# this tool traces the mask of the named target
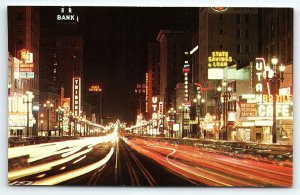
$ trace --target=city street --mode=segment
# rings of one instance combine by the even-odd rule
[[[50,185],[65,186],[133,186],[264,187],[293,187],[294,150],[293,145],[294,140],[293,33],[293,7],[187,7],[59,6],[7,6],[8,47],[7,56],[7,100],[8,182],[10,186],[23,185],[46,186]]]
[[[78,140],[72,140],[47,144],[43,144],[20,147],[9,148],[9,161],[20,165],[10,169],[8,175],[9,185],[62,185],[137,186],[247,186],[251,187],[292,186],[292,166],[280,166],[273,164],[249,159],[237,158],[218,154],[214,151],[187,146],[167,143],[142,139],[139,137],[128,137],[122,136],[118,139],[116,131],[106,136],[98,137],[84,137]]]

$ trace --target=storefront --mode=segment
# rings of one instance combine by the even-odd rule
[[[28,135],[32,135],[32,128],[36,121],[32,113],[32,102],[26,100],[26,96],[22,94],[18,93],[12,93],[8,98],[8,114],[9,112],[8,119],[8,136],[26,136],[27,126],[29,127],[29,131]]]

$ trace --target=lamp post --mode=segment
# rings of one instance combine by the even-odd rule
[[[44,114],[42,114],[44,113],[40,114],[40,119],[41,117],[40,124],[40,129],[43,133],[43,127],[44,119],[43,121]]]
[[[64,133],[61,133],[61,122],[63,121],[64,109],[65,108],[59,107],[56,109],[56,111],[58,118],[58,125],[59,137]]]
[[[73,113],[70,111],[68,114],[69,124],[69,128],[68,126],[69,130],[68,133],[70,137],[72,134],[72,124],[71,126],[73,119]]]
[[[226,140],[228,139],[228,106],[228,100],[230,99],[231,95],[232,89],[228,84],[226,80],[223,80],[222,85],[222,87],[220,86],[217,87],[217,91],[221,93],[220,95],[221,103],[223,99],[223,121],[225,129],[223,139]]]
[[[196,105],[196,111],[198,123],[199,130],[198,134],[200,131],[200,117],[202,117],[202,106],[205,102],[205,99],[201,98],[201,95],[199,94],[197,94],[197,97],[193,99],[193,101]],[[199,135],[196,136],[199,138]]]
[[[271,68],[268,64],[266,67],[266,78],[267,82],[272,82],[272,86],[273,106],[273,117],[272,136],[272,142],[275,143],[277,142],[277,137],[276,128],[277,130],[276,123],[276,97],[278,89],[279,81],[283,82],[284,81],[284,77],[283,74],[285,70],[285,67],[282,63],[279,67],[279,68],[277,67],[278,61],[279,60],[275,57],[274,56],[271,60],[272,66]]]
[[[171,137],[173,137],[173,124],[176,123],[176,109],[175,111],[172,107],[168,112],[168,116],[169,114],[168,118],[169,118],[168,122],[171,126],[171,129],[169,129]]]
[[[47,109],[47,135],[50,136],[51,136],[50,125],[50,110],[55,106],[51,103],[50,103],[49,99],[48,101],[45,102],[47,103],[44,103],[43,107]]]
[[[29,123],[30,106],[30,102],[32,105],[32,99],[34,98],[34,94],[33,96],[32,92],[28,91],[26,91],[26,97],[22,100],[24,101],[22,102],[27,104],[27,112],[26,127],[26,136],[28,137],[30,136]]]

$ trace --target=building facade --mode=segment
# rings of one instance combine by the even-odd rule
[[[229,98],[229,106],[225,107],[224,100],[218,107],[218,98],[217,87],[225,80],[229,85],[233,86],[233,91],[236,84],[234,79],[230,78],[230,71],[225,70],[226,67],[235,65],[235,69],[240,69],[250,65],[250,62],[254,62],[258,52],[258,33],[249,33],[252,32],[258,32],[258,10],[255,8],[229,8],[223,12],[217,12],[210,8],[200,8],[199,11],[199,82],[203,87],[210,88],[202,95],[206,98],[205,108],[206,112],[217,116],[217,113],[223,110],[223,112],[236,112],[235,100]],[[216,66],[211,68],[212,61],[216,58],[220,58],[218,60],[225,60],[224,63],[215,62]],[[226,140],[226,136],[222,137]],[[219,118],[220,121],[223,118]]]
[[[30,136],[37,135],[37,128],[38,112],[40,104],[39,101],[39,58],[40,22],[40,11],[38,7],[14,6],[8,6],[8,45],[9,61],[11,73],[9,89],[9,99],[17,101],[9,101],[13,106],[22,107],[26,104],[25,109],[27,106],[27,112],[31,112],[29,118],[29,127],[19,124],[15,126],[13,124],[19,123],[13,120],[16,120],[20,119],[20,115],[10,119],[11,125],[9,128],[16,130],[9,131],[9,135]],[[32,94],[30,100],[23,100],[26,95],[26,92]],[[13,116],[17,113],[9,113],[9,116]],[[23,119],[27,121],[28,119]]]
[[[183,31],[161,30],[156,38],[159,43],[160,47],[160,97],[164,104],[167,109],[171,107],[174,102],[175,92],[175,88],[177,83],[183,83],[183,78],[182,69],[184,64],[185,58],[185,52],[188,52],[190,48],[190,41],[188,32]]]

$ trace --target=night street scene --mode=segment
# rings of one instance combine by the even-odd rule
[[[131,186],[184,187],[188,186],[205,187],[279,187],[290,188],[293,184],[293,8],[185,7],[129,7],[55,6],[8,6],[8,186],[38,185],[77,186]]]

